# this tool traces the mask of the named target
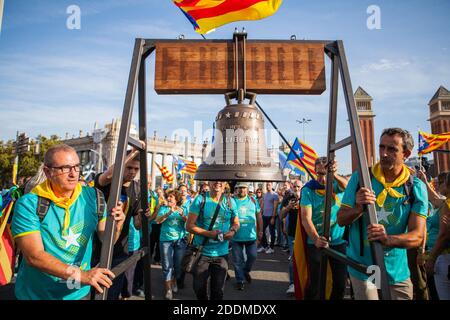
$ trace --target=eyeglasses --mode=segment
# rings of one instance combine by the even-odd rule
[[[294,188],[301,188],[301,186],[295,185]]]
[[[70,173],[73,169],[76,173],[80,172],[81,168],[80,164],[77,164],[73,166],[67,166],[69,165],[64,166],[52,167],[48,166],[48,168],[54,169],[59,171],[61,173],[66,173],[64,174]]]

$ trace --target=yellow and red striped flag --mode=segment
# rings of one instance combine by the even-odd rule
[[[173,0],[174,4],[180,9],[192,24],[197,32],[201,34],[205,34],[218,27],[235,21],[250,20],[258,20],[263,19],[272,15],[277,11],[283,0]]]
[[[156,164],[162,175],[164,179],[168,184],[172,184],[174,179],[174,178],[173,174],[169,172],[168,168],[165,166],[159,166],[156,162]]]
[[[423,155],[431,152],[437,149],[449,141],[450,141],[450,132],[438,134],[432,134],[426,133],[422,131],[419,131],[419,144],[418,153],[419,155]]]
[[[298,300],[304,300],[305,298],[306,291],[311,284],[310,281],[310,271],[308,266],[307,251],[307,235],[305,230],[301,222],[301,210],[299,207],[296,229],[293,251],[292,261],[293,265],[293,270],[295,293],[295,298]],[[327,300],[330,297],[332,288],[332,279],[331,268],[328,262],[327,270],[326,293]],[[319,286],[319,282],[311,285]]]
[[[314,149],[305,143],[300,140],[301,139],[296,138],[292,147],[293,151],[298,155],[304,164],[312,174],[316,178],[315,168],[314,164],[318,156]],[[287,159],[292,165],[306,173],[306,169],[304,167],[292,151],[288,155]]]
[[[13,206],[13,200],[4,209],[0,218],[0,286],[10,283],[12,278],[14,269],[15,261],[15,255],[13,238],[8,220]]]
[[[196,163],[193,161],[187,160],[180,157],[173,156],[174,160],[176,161],[177,165],[176,167],[178,172],[183,173],[190,175],[194,176],[198,168]]]

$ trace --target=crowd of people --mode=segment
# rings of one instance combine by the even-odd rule
[[[272,254],[278,249],[288,253],[289,259],[287,296],[295,293],[293,260],[297,229],[301,227],[306,235],[306,260],[309,282],[304,299],[319,300],[320,267],[323,249],[328,248],[343,254],[358,263],[368,266],[374,265],[369,243],[376,241],[383,245],[385,269],[387,273],[391,297],[396,300],[448,300],[450,295],[450,173],[442,173],[430,182],[423,171],[410,169],[403,163],[411,155],[414,144],[411,133],[399,128],[384,129],[380,138],[379,153],[380,161],[369,169],[372,189],[361,187],[359,173],[354,172],[349,179],[338,173],[338,164],[334,159],[318,158],[315,163],[316,178],[304,184],[298,179],[281,183],[275,188],[272,182],[266,182],[264,188],[253,189],[253,184],[242,182],[234,184],[218,181],[203,183],[197,192],[180,183],[176,189],[148,188],[148,208],[141,208],[141,189],[137,180],[140,162],[138,150],[127,151],[119,200],[111,213],[115,221],[113,258],[111,269],[123,262],[143,246],[142,224],[148,223],[151,241],[149,251],[154,264],[160,264],[162,269],[161,285],[165,299],[173,300],[179,290],[186,290],[183,262],[189,246],[201,247],[200,255],[192,271],[194,293],[198,300],[222,300],[231,264],[234,270],[234,288],[241,291],[252,282],[252,272],[259,253]],[[109,198],[114,166],[96,176],[93,185],[83,185],[80,181],[80,164],[75,149],[65,145],[58,145],[48,149],[40,173],[26,185],[26,193],[16,201],[12,221],[12,232],[20,258],[15,287],[16,299],[88,299],[108,288],[108,300],[128,299],[133,295],[143,295],[144,260],[140,260],[123,273],[116,276],[110,270],[98,267],[101,245],[105,230],[106,204]],[[355,300],[378,300],[378,289],[367,275],[330,256],[329,261],[332,278],[331,300],[343,300],[348,286],[352,296]],[[333,179],[329,237],[324,237],[324,220],[327,174],[331,171]],[[379,223],[371,224],[366,218],[367,205],[375,205]],[[77,280],[78,286],[67,285]]]

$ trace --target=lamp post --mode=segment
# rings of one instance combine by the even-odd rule
[[[312,121],[313,120],[309,119],[302,118],[302,120],[297,120],[295,121],[302,125],[303,125],[303,141],[306,142],[305,139],[305,125]]]

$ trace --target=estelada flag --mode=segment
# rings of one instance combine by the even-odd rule
[[[5,285],[11,282],[12,277],[15,263],[15,255],[13,238],[8,220],[13,206],[13,200],[4,208],[2,216],[0,219],[0,286]]]
[[[431,152],[439,148],[450,140],[450,132],[438,134],[432,134],[426,133],[422,131],[419,131],[419,144],[418,153],[419,155],[423,155]]]
[[[298,300],[304,300],[307,288],[311,285],[319,286],[319,283],[315,284],[310,284],[310,273],[307,255],[307,235],[305,231],[301,222],[301,209],[299,208],[297,221],[295,238],[294,243],[292,260],[293,266],[293,270],[295,293],[295,298]],[[331,294],[332,284],[332,279],[331,268],[328,262],[327,269],[326,294],[328,300]]]
[[[180,157],[173,156],[173,157],[177,164],[176,169],[181,173],[185,173],[189,175],[195,175],[196,172],[198,168],[195,162],[193,161],[187,160]]]
[[[314,177],[316,176],[315,169],[315,162],[318,156],[315,150],[310,146],[300,140],[300,139],[296,138],[293,145],[292,144],[292,149],[287,158],[290,164],[301,170],[306,173],[306,170],[302,164],[295,155],[292,150],[296,153]]]
[[[173,0],[174,4],[180,9],[192,24],[197,32],[201,34],[205,34],[221,26],[232,22],[246,20],[259,20],[273,15],[278,9],[283,0]]]

